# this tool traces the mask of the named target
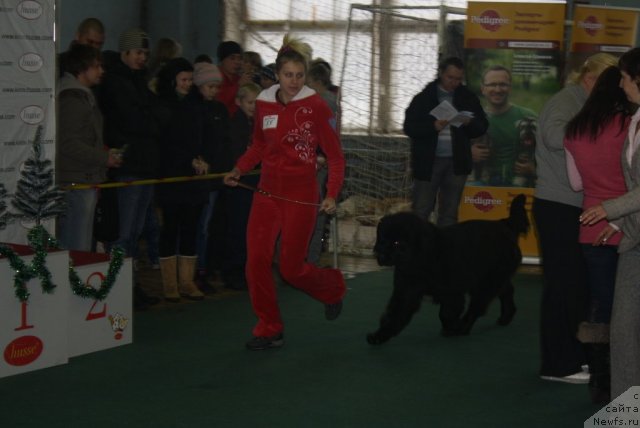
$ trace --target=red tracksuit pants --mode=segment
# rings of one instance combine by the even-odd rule
[[[255,193],[247,230],[247,262],[246,271],[252,307],[259,320],[253,331],[253,336],[273,336],[283,331],[283,324],[277,301],[276,289],[272,269],[272,265],[276,241],[280,234],[280,247],[279,268],[283,279],[293,286],[302,290],[315,299],[325,304],[331,304],[340,301],[344,296],[346,289],[341,271],[334,269],[322,269],[306,262],[309,241],[314,230],[318,206],[300,204],[269,197]]]

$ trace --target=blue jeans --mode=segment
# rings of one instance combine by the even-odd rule
[[[204,207],[200,216],[196,239],[197,263],[197,270],[205,270],[207,265],[206,256],[207,258],[207,250],[209,231],[209,225],[218,195],[218,191],[211,191],[209,195],[208,203]]]
[[[151,264],[159,264],[159,252],[160,228],[156,208],[154,203],[150,203],[146,215],[142,231],[140,235],[146,242],[147,254],[148,259]],[[132,252],[133,250],[132,256],[134,259],[138,257],[138,244],[133,246]]]
[[[84,190],[73,190],[67,191],[65,195],[66,209],[65,214],[59,217],[57,223],[57,238],[62,248],[70,250],[85,251],[90,251],[92,247],[93,235],[93,226],[96,202],[97,202],[97,193],[96,189],[88,189]]]
[[[590,244],[581,244],[582,250],[586,262],[587,272],[587,282],[589,290],[590,299],[588,321],[595,323],[600,323],[609,324],[611,316],[613,302],[618,258],[617,247],[608,245],[602,246],[594,246]]]
[[[429,181],[414,179],[412,199],[412,208],[415,213],[428,220],[435,206],[437,198],[438,204],[437,226],[445,226],[457,223],[458,219],[458,209],[467,177],[464,175],[455,175],[453,171],[453,160],[449,157],[436,157],[434,161],[431,180]]]
[[[112,246],[120,246],[128,257],[132,256],[135,246],[142,232],[147,213],[153,194],[153,187],[149,185],[133,186],[118,188],[119,231],[119,236]],[[141,178],[137,177],[119,177],[119,181],[133,181]]]

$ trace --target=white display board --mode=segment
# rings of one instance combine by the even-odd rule
[[[130,258],[126,258],[123,262],[121,269],[113,286],[106,299],[102,301],[98,301],[77,296],[73,292],[70,296],[68,319],[69,349],[69,356],[72,357],[132,343],[133,335],[132,284],[132,263]],[[74,261],[74,267],[80,278],[84,283],[98,289],[107,274],[109,261],[83,264],[79,261],[84,257],[78,257],[78,252],[71,252],[71,256]]]
[[[32,279],[26,284],[31,296],[25,304],[16,297],[13,284],[14,272],[7,258],[0,259],[0,351],[2,355],[0,362],[0,378],[30,371],[67,363],[68,359],[68,322],[69,304],[71,291],[68,285],[68,275],[69,255],[67,251],[60,251],[47,254],[46,265],[51,274],[52,282],[58,286],[50,293],[43,293],[39,278]],[[21,256],[24,263],[31,263],[34,256]]]

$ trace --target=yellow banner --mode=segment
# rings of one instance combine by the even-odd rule
[[[640,10],[632,9],[610,8],[576,5],[574,12],[574,18],[572,30],[571,48],[572,52],[624,52],[635,45],[637,34],[638,18]]]
[[[464,190],[459,209],[459,221],[464,221],[473,219],[494,220],[509,217],[509,208],[514,197],[522,193],[527,196],[526,210],[530,220],[531,226],[529,233],[525,236],[520,238],[519,242],[520,248],[524,257],[538,257],[539,253],[534,221],[532,217],[531,210],[533,199],[534,188],[479,187],[480,186],[466,186]]]
[[[547,49],[562,49],[564,31],[565,5],[561,3],[516,3],[484,2],[468,2],[467,17],[465,24],[465,48]]]

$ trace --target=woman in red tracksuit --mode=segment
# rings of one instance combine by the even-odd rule
[[[276,61],[276,70],[280,83],[262,92],[257,99],[253,139],[252,143],[233,169],[224,179],[225,184],[235,186],[239,177],[261,163],[260,189],[266,193],[255,193],[247,231],[248,257],[246,271],[251,301],[259,321],[253,330],[253,337],[246,345],[248,349],[259,350],[283,346],[283,324],[277,302],[275,283],[271,269],[276,240],[280,235],[280,271],[284,280],[325,304],[325,317],[330,320],[336,319],[341,310],[345,287],[343,276],[338,269],[321,269],[305,261],[309,241],[313,231],[318,210],[331,214],[335,213],[337,196],[343,181],[345,162],[335,128],[335,118],[324,100],[311,89],[304,85],[310,49],[308,45],[286,35]],[[329,168],[326,197],[318,207],[319,194],[316,179],[316,155],[318,147],[326,154]]]

